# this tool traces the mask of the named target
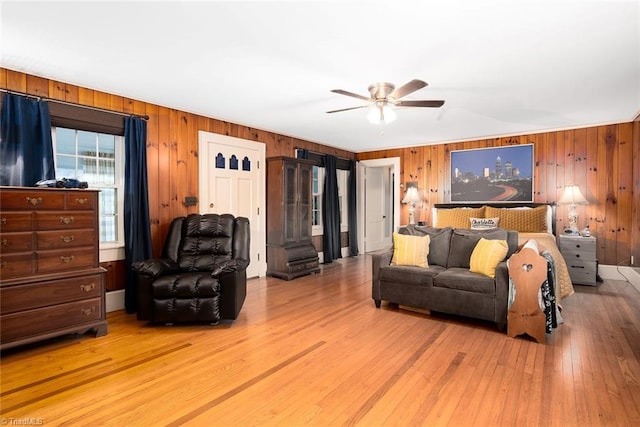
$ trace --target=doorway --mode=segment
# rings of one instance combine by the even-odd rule
[[[247,277],[266,276],[266,254],[265,250],[266,228],[265,189],[265,145],[261,143],[199,130],[199,199],[200,213],[229,213],[235,216],[241,216],[249,218],[251,238],[250,263],[247,269]]]
[[[361,220],[358,225],[359,253],[365,253],[391,247],[392,243],[392,234],[399,226],[399,199],[400,189],[397,177],[400,166],[400,158],[390,158],[359,161],[358,166],[358,216]]]

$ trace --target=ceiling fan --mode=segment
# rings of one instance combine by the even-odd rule
[[[371,84],[368,88],[370,96],[368,97],[340,89],[335,89],[330,92],[332,92],[356,98],[367,102],[367,104],[359,106],[327,111],[327,113],[333,113],[364,108],[370,108],[368,115],[368,119],[373,123],[388,123],[395,120],[395,111],[392,107],[430,107],[434,108],[441,107],[445,101],[441,100],[401,100],[401,98],[427,86],[426,82],[415,79],[396,89],[394,84],[385,82]]]

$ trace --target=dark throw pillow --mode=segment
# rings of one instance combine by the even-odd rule
[[[453,231],[452,227],[438,228],[423,226],[418,226],[408,225],[410,226],[403,227],[398,231],[402,234],[415,235],[429,235],[431,240],[429,248],[428,261],[429,265],[437,265],[447,268],[447,260],[449,256],[451,235]]]

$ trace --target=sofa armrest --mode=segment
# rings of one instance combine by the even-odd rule
[[[376,302],[376,306],[379,306],[380,300],[380,288],[379,271],[382,266],[389,266],[393,255],[393,248],[376,251],[371,253],[372,257],[372,297]]]
[[[232,259],[217,263],[213,267],[211,274],[213,278],[227,273],[241,271],[246,269],[249,263],[247,261],[240,259]]]
[[[236,319],[242,307],[246,297],[246,267],[238,270],[222,273],[218,276],[214,276],[219,280],[221,297],[220,300],[220,315],[222,319]]]
[[[174,274],[180,271],[179,265],[174,260],[162,258],[163,259],[150,259],[132,264],[132,269],[135,273],[149,278],[154,279],[163,275]]]
[[[131,269],[134,273],[136,297],[136,315],[138,320],[152,320],[153,301],[152,288],[153,282],[159,277],[163,275],[177,273],[180,269],[177,263],[170,259],[163,258],[159,259],[150,259],[132,264]]]
[[[508,299],[510,283],[509,278],[509,272],[507,262],[505,261],[499,263],[496,268],[495,281],[496,290],[495,303],[495,318],[499,330],[506,330],[508,306]]]

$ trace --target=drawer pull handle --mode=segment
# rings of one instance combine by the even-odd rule
[[[43,201],[42,197],[34,198],[26,197],[26,201],[34,206],[42,203]]]
[[[7,219],[3,217],[4,218],[0,218],[2,219],[0,220],[3,225],[7,224]]]
[[[88,285],[82,285],[80,286],[81,290],[86,291],[84,292],[89,292],[94,289],[95,289],[95,283],[92,283]]]
[[[571,268],[579,268],[583,269],[586,267],[584,266],[578,266],[572,265]]]
[[[1,244],[3,245],[1,246],[6,246],[8,244],[8,240],[6,239],[2,239]]]
[[[77,197],[76,202],[82,205],[88,202],[88,199],[86,198],[81,198],[83,199],[78,198]]]
[[[95,310],[94,308],[84,308],[80,310],[82,314],[88,316],[92,314]]]
[[[67,225],[73,223],[74,221],[74,217],[60,217],[60,222]]]
[[[64,242],[65,243],[69,243],[74,241],[75,239],[76,238],[72,235],[70,236],[60,236],[60,240]]]
[[[72,256],[61,256],[60,259],[63,263],[67,263],[67,264],[73,261],[75,257],[76,256],[70,255]]]
[[[6,261],[2,261],[0,264],[0,268],[4,268],[7,267],[7,263]]]

